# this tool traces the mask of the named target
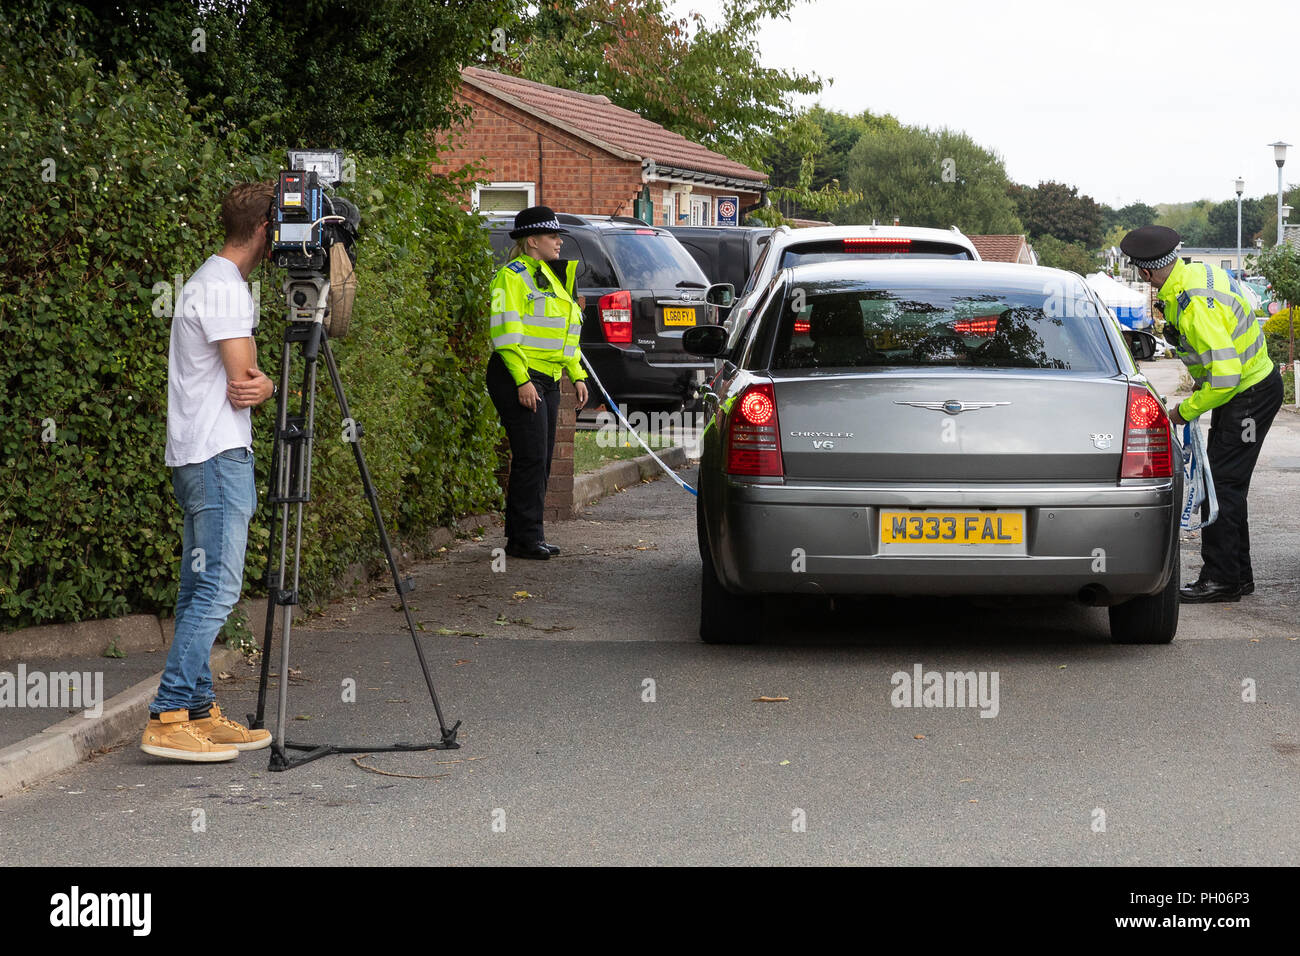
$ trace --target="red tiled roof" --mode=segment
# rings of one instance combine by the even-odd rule
[[[1023,235],[969,235],[968,237],[975,246],[982,260],[1014,263],[1019,262],[1022,248],[1027,244]]]
[[[649,158],[661,166],[670,166],[742,179],[767,181],[767,174],[747,167],[610,102],[606,96],[580,93],[474,67],[461,70],[464,81],[488,93],[512,100],[526,110],[571,131],[601,147],[633,156],[638,160]]]

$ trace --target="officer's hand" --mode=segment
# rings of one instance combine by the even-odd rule
[[[578,403],[577,407],[580,409],[585,406],[588,396],[587,388],[584,381],[578,381],[575,385]]]
[[[1166,321],[1162,333],[1164,338],[1174,349],[1178,349],[1180,344],[1180,340],[1178,331],[1171,322]]]
[[[1169,407],[1169,418],[1172,424],[1176,426],[1181,426],[1187,424],[1187,420],[1182,417],[1180,413],[1177,405]]]
[[[518,387],[518,395],[520,404],[532,411],[536,411],[539,399],[538,393],[533,383],[530,381]]]

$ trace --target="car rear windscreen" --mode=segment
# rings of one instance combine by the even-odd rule
[[[647,230],[607,232],[604,236],[605,243],[626,288],[650,290],[674,290],[680,288],[706,288],[709,283],[699,265],[674,237]]]
[[[853,259],[921,258],[926,259],[957,259],[968,260],[973,258],[966,248],[953,243],[870,237],[828,240],[794,244],[784,249],[780,268],[790,268],[805,264]]]
[[[1114,373],[1115,361],[1096,308],[1081,290],[1036,292],[973,290],[959,287],[949,288],[852,289],[844,283],[818,289],[798,288],[788,296],[776,322],[772,369],[791,369],[949,366],[974,368],[1053,369]]]

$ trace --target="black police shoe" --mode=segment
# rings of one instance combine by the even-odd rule
[[[1253,579],[1251,579],[1242,583],[1240,590],[1241,595],[1244,596],[1252,594],[1255,589]]]
[[[541,546],[547,550],[552,556],[558,556],[561,552],[560,548],[543,541]]]
[[[1206,579],[1201,579],[1180,589],[1180,598],[1182,603],[1201,603],[1238,602],[1242,594],[1242,589],[1240,585],[1225,585]]]
[[[533,560],[547,560],[551,557],[551,553],[543,544],[519,545],[512,542],[508,542],[504,552],[509,556]]]

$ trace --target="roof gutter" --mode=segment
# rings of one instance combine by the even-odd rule
[[[741,190],[759,193],[764,196],[771,187],[769,183],[761,180],[748,179],[673,166],[659,165],[651,158],[646,158],[641,161],[643,182],[670,182]]]

